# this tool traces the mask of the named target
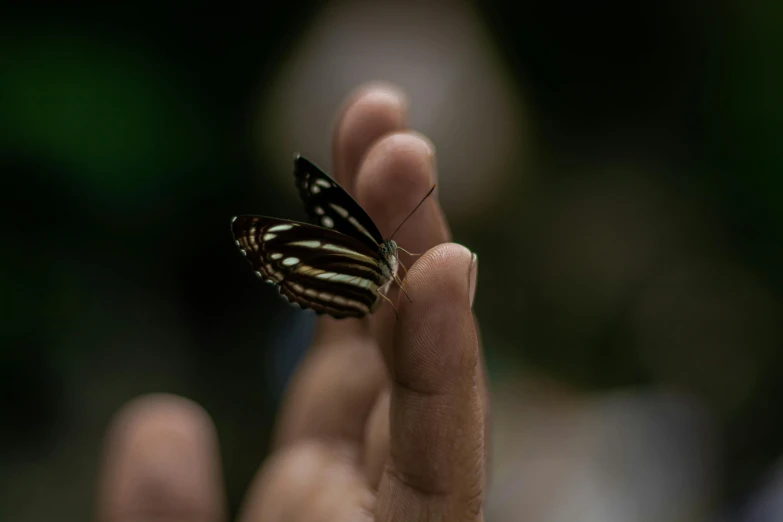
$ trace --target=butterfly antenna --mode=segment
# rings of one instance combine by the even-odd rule
[[[399,230],[405,223],[418,209],[423,203],[432,193],[436,187],[436,184],[434,184],[426,195],[422,199],[406,218],[402,222],[397,228],[394,232],[389,239],[390,241],[394,237]]]

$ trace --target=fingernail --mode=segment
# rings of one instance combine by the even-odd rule
[[[438,180],[438,175],[437,160],[436,149],[434,143],[426,137],[429,148],[431,165],[432,171],[432,182],[437,184]]]
[[[469,298],[470,306],[472,309],[475,296],[476,290],[478,267],[478,258],[476,253],[472,253],[472,258],[469,276]]]

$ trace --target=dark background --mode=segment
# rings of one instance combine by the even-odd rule
[[[84,520],[91,507],[100,441],[111,413],[132,397],[150,391],[178,392],[201,403],[217,422],[232,511],[264,455],[281,388],[309,333],[311,318],[285,306],[276,294],[257,284],[232,244],[228,218],[242,210],[301,219],[301,209],[275,184],[256,192],[274,161],[253,142],[257,100],[321,7],[315,2],[267,3],[259,14],[169,6],[34,10],[4,8],[0,23],[0,193],[2,344],[0,348],[0,495],[18,520],[33,520],[28,504],[50,499],[34,513]],[[689,392],[707,404],[716,421],[720,458],[716,506],[740,506],[779,456],[783,443],[782,271],[783,105],[783,8],[779,2],[657,2],[629,7],[626,2],[508,4],[494,1],[475,4],[476,16],[493,38],[503,66],[535,112],[529,183],[509,182],[500,201],[488,202],[480,218],[454,228],[455,239],[480,253],[482,265],[477,305],[492,376],[513,360],[588,391],[662,384]]]

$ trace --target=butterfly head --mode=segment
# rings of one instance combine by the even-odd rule
[[[380,256],[383,261],[385,266],[382,266],[383,271],[385,276],[392,278],[397,271],[398,265],[397,254],[398,246],[394,240],[388,240],[381,243],[379,251]]]
[[[382,258],[387,259],[391,257],[397,258],[396,257],[398,246],[394,240],[389,240],[383,242],[380,246],[380,253]]]

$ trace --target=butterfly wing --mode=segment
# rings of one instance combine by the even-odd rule
[[[378,289],[390,279],[384,275],[380,255],[361,241],[339,232],[304,223],[259,216],[244,215],[235,217],[232,223],[232,231],[237,245],[251,264],[257,275],[270,283],[277,285],[281,294],[291,303],[339,318],[350,317],[361,317],[372,312],[379,300]]]
[[[294,162],[295,181],[306,210],[312,222],[355,238],[361,241],[375,251],[383,241],[383,237],[372,220],[355,200],[338,184],[328,175],[309,161],[296,154]]]

